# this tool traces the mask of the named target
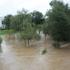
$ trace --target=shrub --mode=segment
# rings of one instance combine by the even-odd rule
[[[51,34],[51,37],[54,38],[52,39],[56,41],[60,41],[64,42],[62,41],[70,42],[70,23],[69,19],[70,15],[69,16],[68,10],[70,13],[70,10],[67,4],[65,4],[62,2],[57,0],[53,0],[50,4],[52,8],[52,9],[49,10],[47,14],[48,17],[47,20],[48,25],[47,23],[48,26],[48,30],[50,36]],[[68,15],[67,16],[67,14],[68,14]]]
[[[60,43],[56,41],[55,43],[54,41],[53,45],[52,43],[53,47],[58,48],[60,48]]]

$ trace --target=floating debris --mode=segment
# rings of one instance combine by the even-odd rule
[[[42,56],[44,54],[46,54],[47,50],[45,48],[42,52]]]

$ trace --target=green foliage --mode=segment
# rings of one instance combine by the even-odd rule
[[[44,20],[43,15],[42,13],[38,11],[34,11],[32,14],[32,22],[33,22],[37,25],[42,24]]]
[[[69,19],[68,18],[69,16],[67,14],[69,14],[68,10],[69,9],[66,3],[66,5],[63,2],[60,2],[61,1],[53,0],[50,4],[52,6],[52,9],[51,10],[49,10],[49,12],[47,13],[48,18],[47,18],[48,31],[50,35],[51,35],[54,40],[56,40],[56,41],[70,41],[70,23],[69,23]],[[67,11],[66,10],[67,9]],[[67,13],[68,12],[68,13]]]
[[[11,25],[11,21],[12,15],[9,15],[5,16],[2,22],[2,23],[5,27],[5,29],[10,29]]]
[[[15,31],[11,29],[9,30],[0,30],[0,35],[10,34],[15,33]]]
[[[32,39],[33,31],[33,27],[32,29],[31,24],[27,23],[25,23],[23,29],[24,27],[24,31],[20,33],[22,34],[21,35],[22,39],[27,40],[31,40]]]
[[[40,35],[38,35],[35,28],[31,26],[33,25],[30,23],[25,23],[23,28],[25,29],[21,32],[20,33],[21,39],[24,40],[25,44],[29,44],[27,45],[29,46],[31,40],[40,40]]]
[[[20,31],[21,29],[22,24],[22,20],[21,17],[22,19],[21,15],[16,15],[12,17],[11,22],[11,28],[17,31]]]
[[[11,21],[11,25],[12,29],[16,30],[17,31],[23,31],[23,29],[24,25],[23,27],[24,24],[29,22],[30,24],[31,20],[31,14],[27,12],[25,11],[27,10],[24,10],[19,12],[14,16],[12,17]]]
[[[24,26],[24,30],[25,31],[21,32],[21,35],[22,39],[27,40],[35,39],[39,40],[40,38],[40,37],[37,33],[34,27],[31,27],[33,26],[29,23],[25,23]]]

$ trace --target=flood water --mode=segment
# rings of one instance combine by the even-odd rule
[[[53,48],[48,40],[46,42],[42,41],[38,42],[40,43],[37,42],[37,45],[36,45],[32,47],[24,47],[23,43],[20,41],[21,42],[14,40],[3,40],[2,46],[1,48],[2,50],[0,52],[0,70],[70,70],[70,48],[68,47],[61,49],[57,49]],[[43,48],[47,49],[47,53],[43,55],[41,54],[43,49],[45,49]]]

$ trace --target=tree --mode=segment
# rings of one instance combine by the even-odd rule
[[[26,46],[27,43],[29,47],[30,45],[30,41],[33,39],[37,39],[41,37],[37,34],[37,33],[34,27],[32,27],[32,24],[27,22],[24,24],[24,32],[23,30],[20,34],[22,39],[24,40]]]
[[[24,15],[16,15],[12,17],[11,21],[11,25],[12,29],[14,29],[16,31],[21,31],[22,29],[23,16]]]
[[[26,12],[26,10],[22,10],[24,11],[20,11],[14,16],[13,16],[11,24],[12,28],[17,31],[23,31],[23,26],[26,21],[32,22],[31,21],[31,17],[30,13]]]
[[[39,30],[39,35],[40,33],[41,29],[42,31],[41,27],[42,29],[42,24],[43,24],[45,19],[44,18],[42,13],[38,11],[33,11],[32,14],[32,22],[33,22],[35,27],[38,32]]]
[[[43,14],[42,13],[38,11],[34,11],[32,14],[32,23],[33,21],[36,25],[41,24],[42,24],[43,18]]]
[[[70,41],[70,24],[68,20],[69,20],[68,17],[70,17],[70,16],[67,15],[70,14],[68,11],[70,10],[68,6],[66,6],[68,5],[63,3],[63,2],[55,0],[53,0],[53,2],[52,0],[50,4],[52,8],[52,10],[51,8],[47,14],[48,18],[47,17],[48,22],[47,20],[48,26],[48,31],[50,35],[51,35],[54,40],[59,41],[67,41],[65,42]],[[67,10],[66,11],[66,9],[67,9]]]
[[[12,15],[9,15],[5,16],[2,22],[2,23],[5,27],[5,28],[9,30],[11,26],[11,21]]]

